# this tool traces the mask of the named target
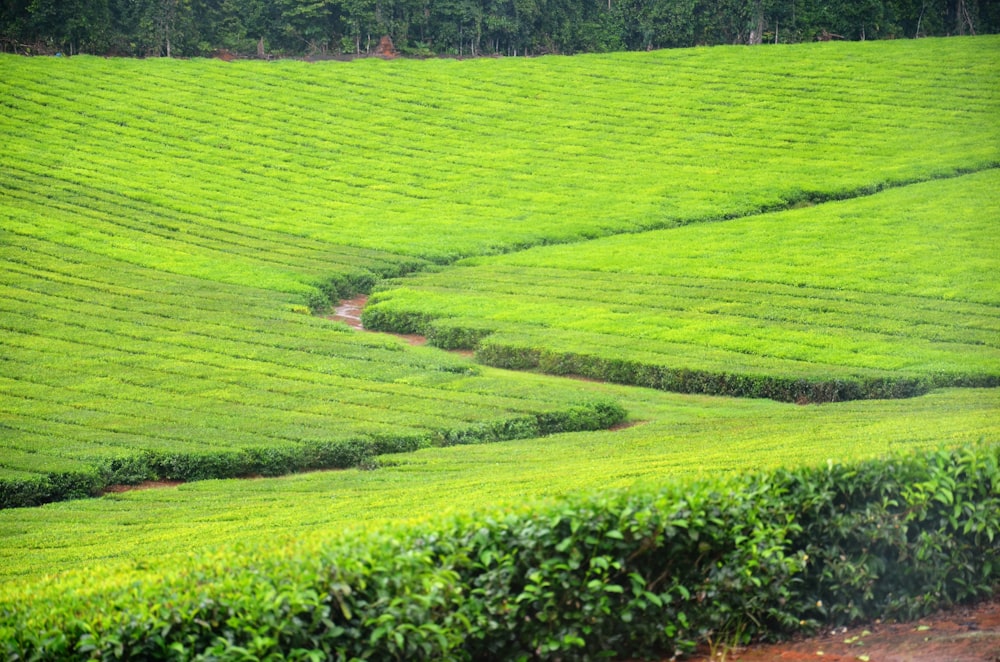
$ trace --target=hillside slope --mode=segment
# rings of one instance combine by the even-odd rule
[[[587,57],[466,61],[243,62],[0,57],[0,128],[6,143],[0,158],[0,303],[6,352],[1,363],[3,446],[0,469],[15,491],[11,504],[93,492],[108,482],[268,473],[355,461],[384,448],[412,448],[480,429],[483,438],[522,436],[550,429],[546,416],[573,420],[581,402],[570,387],[552,396],[509,398],[516,385],[478,387],[469,361],[387,340],[350,335],[341,327],[299,314],[379,281],[465,256],[742,215],[847,196],[993,166],[1000,160],[997,37],[860,44],[823,44],[767,49],[721,48]],[[607,424],[612,419],[583,417],[586,425]]]

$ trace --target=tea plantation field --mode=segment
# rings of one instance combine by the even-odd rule
[[[814,400],[913,395],[941,385],[994,386],[1000,383],[1000,254],[995,241],[1000,210],[1000,171],[990,171],[913,185],[866,197],[712,224],[616,236],[579,245],[543,247],[498,257],[468,259],[445,271],[386,281],[365,310],[364,321],[369,328],[422,332],[439,346],[477,348],[480,360],[494,365],[592,377],[671,390]]]
[[[173,275],[11,233],[0,251],[5,265],[1,305],[6,354],[0,365],[4,435],[0,441],[0,506],[29,505],[49,500],[97,493],[107,485],[154,479],[182,480],[259,474],[274,475],[310,468],[355,466],[371,455],[426,446],[533,436],[545,432],[611,425],[623,416],[615,404],[580,401],[574,389],[549,388],[544,391],[484,384],[467,360],[443,352],[409,347],[399,339],[356,334],[345,326],[287,310],[287,299],[266,290]]]
[[[812,200],[834,198],[995,165],[998,155],[997,38],[807,45],[769,49],[711,48],[559,58],[322,63],[0,58],[0,129],[5,134],[3,227],[173,273],[298,293],[316,276],[314,251],[347,244],[442,261],[531,245],[736,216]],[[275,259],[291,251],[291,265]]]
[[[761,620],[746,636],[810,630],[822,621],[848,622],[854,617],[913,617],[948,599],[982,596],[997,579],[988,569],[1000,552],[984,536],[996,531],[1000,484],[995,389],[940,391],[920,398],[801,407],[759,400],[730,400],[596,385],[620,394],[637,411],[656,420],[615,432],[573,433],[535,440],[417,451],[370,471],[323,472],[249,481],[213,481],[0,512],[0,534],[9,541],[0,588],[0,629],[11,651],[45,650],[51,659],[95,650],[138,650],[151,657],[173,659],[201,652],[228,659],[272,656],[308,659],[307,651],[339,658],[427,653],[449,659],[487,659],[496,652],[498,629],[461,615],[497,594],[490,616],[514,621],[504,627],[515,650],[543,643],[574,658],[608,649],[608,642],[586,636],[595,627],[619,627],[634,634],[634,617],[619,618],[615,603],[632,613],[637,593],[661,635],[614,644],[617,650],[688,651],[726,623],[700,611],[695,594],[741,566],[752,580],[744,590],[720,588],[705,609],[716,615],[720,606]],[[715,504],[745,497],[758,507],[781,500],[786,488],[766,482],[752,490],[754,472],[813,466],[834,485],[830,515],[815,513],[821,529],[847,526],[827,549],[827,535],[800,535],[815,508],[826,508],[822,493],[809,496],[810,508],[759,521],[751,510],[749,523]],[[948,522],[952,504],[960,506],[969,530],[944,530],[945,547],[964,562],[960,571],[940,556],[910,563],[854,551],[877,543],[879,552],[913,550],[888,530],[905,521],[928,554],[940,538],[919,533],[929,507],[942,514],[924,525]],[[655,577],[670,561],[643,563],[665,533],[632,539],[648,511],[666,513],[682,549],[689,526],[695,552],[664,551],[679,573],[661,590]],[[971,464],[922,481],[909,470],[941,465],[909,454],[914,450],[975,441]],[[874,579],[909,573],[925,582],[929,566],[947,581],[932,600],[919,583],[907,591],[855,593]],[[900,504],[871,502],[868,489],[851,496],[854,482],[870,479],[873,471],[898,475],[905,497]],[[809,580],[771,583],[771,572],[803,575],[809,556],[818,570],[861,574],[817,595]],[[594,600],[613,592],[608,609],[579,627],[564,605]],[[720,557],[732,538],[750,535],[767,549],[748,560]],[[798,625],[764,625],[759,609],[795,596],[782,604]],[[905,452],[897,464],[856,469],[854,462],[890,451]],[[458,571],[485,582],[494,566],[507,577],[498,585],[463,585]],[[549,594],[549,575],[561,569],[567,583]],[[411,585],[413,566],[438,568]],[[805,550],[783,552],[785,535]],[[567,642],[555,633],[568,628],[581,634]],[[552,622],[534,622],[543,609],[558,617]],[[726,531],[718,541],[707,535],[715,525]]]
[[[105,567],[125,577],[142,578],[152,566],[164,572],[199,547],[307,537],[338,537],[345,528],[361,531],[391,523],[432,521],[448,513],[507,510],[538,501],[580,492],[658,483],[668,477],[699,478],[736,473],[881,456],[894,451],[1000,440],[995,421],[1000,395],[996,389],[943,390],[917,399],[843,403],[814,407],[795,407],[769,401],[677,395],[611,385],[581,384],[582,393],[622,401],[632,413],[634,426],[614,431],[579,432],[492,444],[433,449],[377,458],[378,469],[304,473],[282,478],[191,482],[179,486],[111,494],[103,498],[0,511],[0,581],[15,598],[23,582],[87,567],[75,581],[90,582],[93,567]],[[540,376],[532,378],[538,386],[558,388],[557,379]],[[485,371],[502,384],[510,375]]]
[[[988,592],[997,584],[1000,493],[997,465],[1000,302],[997,297],[1000,141],[1000,39],[991,37],[513,59],[332,62],[0,57],[0,604],[0,649],[9,656],[260,659],[338,657],[477,659],[476,647],[544,658],[613,649],[632,656],[688,649],[726,624],[710,614],[751,613],[765,635],[881,612],[905,615]],[[428,334],[435,349],[322,318],[336,300],[375,290],[364,319],[370,327]],[[630,562],[683,529],[694,546],[663,558],[691,560],[667,582]],[[924,559],[887,571],[851,535],[891,536],[881,557]],[[183,480],[162,489],[105,493],[112,485]],[[839,576],[811,575],[808,559],[826,554]],[[843,591],[884,571],[857,605]],[[553,598],[554,585],[572,587],[570,603]],[[476,360],[440,348],[477,347]]]

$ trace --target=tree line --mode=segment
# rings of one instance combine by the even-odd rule
[[[830,39],[860,40],[1000,32],[1000,4],[992,0],[1,0],[0,5],[0,39],[3,51],[27,53],[81,53],[141,56],[196,56],[227,52],[241,56],[371,54],[386,34],[402,54],[466,56],[596,52],[723,44],[790,43]]]

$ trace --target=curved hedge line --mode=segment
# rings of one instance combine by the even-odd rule
[[[397,278],[426,267],[426,261],[415,258],[391,255],[393,262],[381,261],[377,262],[373,259],[369,267],[350,272],[333,274],[312,283],[313,291],[302,297],[302,303],[314,314],[323,314],[330,311],[331,307],[341,300],[349,299],[361,293],[369,293],[379,281],[388,278]]]
[[[198,454],[150,450],[99,462],[89,471],[48,473],[22,478],[0,479],[0,508],[37,506],[49,502],[97,495],[110,486],[123,484],[130,485],[152,480],[185,481],[253,476],[277,476],[302,471],[321,469],[343,469],[370,465],[378,455],[411,452],[425,447],[481,443],[537,437],[561,432],[606,429],[625,420],[627,413],[623,407],[610,401],[584,402],[561,410],[529,414],[420,435],[373,437],[323,443],[305,443],[286,446],[251,447],[234,450],[207,452]]]
[[[777,637],[862,618],[912,618],[943,605],[989,595],[1000,583],[1000,444],[983,445],[862,463],[780,471],[705,482],[675,482],[658,489],[576,496],[548,505],[480,516],[467,516],[345,539],[316,550],[305,545],[275,553],[207,553],[171,577],[147,581],[121,580],[112,589],[86,590],[87,577],[35,591],[29,602],[8,598],[0,610],[0,636],[9,659],[442,659],[446,660],[626,658],[688,652],[708,637],[745,641]]]
[[[553,375],[576,375],[614,383],[652,388],[672,392],[740,397],[765,398],[783,402],[819,403],[869,399],[907,398],[925,394],[934,388],[955,387],[991,388],[1000,386],[1000,376],[993,374],[941,374],[930,376],[909,376],[895,375],[846,377],[823,379],[766,374],[732,373],[659,365],[626,358],[614,358],[542,348],[501,340],[486,321],[481,327],[459,326],[423,313],[369,306],[364,309],[362,321],[369,330],[426,335],[429,344],[448,350],[462,349],[475,350],[476,361],[489,366],[513,370],[534,370]]]
[[[486,341],[480,344],[475,356],[478,361],[489,366],[519,370],[536,369],[544,373],[556,375],[573,374],[615,383],[653,388],[672,392],[771,399],[776,401],[820,403],[867,399],[906,398],[925,394],[935,387],[955,385],[950,379],[932,380],[920,377],[887,376],[883,377],[820,379],[763,374],[731,373],[657,365],[634,360],[555,351]],[[974,383],[981,387],[997,386],[1000,380],[988,376],[980,379],[964,375],[962,385]]]

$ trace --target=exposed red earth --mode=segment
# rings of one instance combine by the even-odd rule
[[[117,493],[131,491],[162,488],[175,487],[183,483],[183,481],[147,481],[133,485],[112,485],[104,488],[100,494]]]
[[[727,650],[722,646],[717,646],[715,652],[704,646],[699,655],[691,659],[695,662],[971,662],[1000,662],[1000,595],[991,600],[973,606],[948,609],[910,623],[871,623],[858,627],[827,629],[815,637],[778,644],[756,645],[745,648]]]
[[[360,295],[350,299],[341,300],[335,308],[333,314],[325,317],[328,319],[345,323],[358,330],[364,330],[361,321],[361,313],[368,300],[368,295]]]
[[[333,314],[325,317],[330,320],[343,322],[357,330],[366,331],[361,322],[361,313],[368,300],[368,295],[360,295],[350,299],[342,300],[335,308]],[[427,344],[426,337],[416,334],[388,334],[405,340],[411,345],[418,346]]]
[[[368,295],[360,295],[350,299],[343,300],[335,307],[333,315],[327,315],[326,319],[342,322],[359,331],[367,331],[361,321],[361,314],[368,300]],[[410,345],[417,346],[428,344],[426,337],[418,334],[398,334],[391,333],[387,334],[407,341]],[[452,350],[452,353],[470,357],[475,353],[469,350]]]

